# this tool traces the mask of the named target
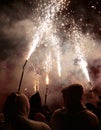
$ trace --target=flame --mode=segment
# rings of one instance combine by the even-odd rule
[[[36,92],[36,79],[34,82],[34,92]]]
[[[46,85],[50,84],[49,83],[49,76],[47,72],[46,77]]]

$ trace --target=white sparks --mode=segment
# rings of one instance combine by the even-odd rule
[[[79,32],[76,27],[76,25],[73,32],[73,36],[75,41],[75,49],[76,53],[79,63],[80,66],[88,81],[89,82],[90,81],[89,74],[87,68],[88,65],[82,50],[80,47],[81,42],[84,42],[82,40],[82,36],[80,34],[82,33],[79,33]]]
[[[29,59],[31,55],[35,50],[37,46],[41,39],[42,39],[43,35],[47,29],[48,29],[51,24],[52,20],[53,20],[55,15],[60,9],[62,4],[64,4],[64,0],[58,1],[57,3],[57,0],[54,0],[54,3],[53,0],[51,4],[48,4],[50,5],[43,10],[43,11],[46,15],[44,17],[44,23],[43,21],[39,27],[38,27],[37,31],[34,36],[33,38],[32,45],[32,46],[29,53],[27,57],[27,61]]]

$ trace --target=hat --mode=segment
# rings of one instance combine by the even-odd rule
[[[61,92],[62,92],[63,96],[65,96],[71,99],[72,101],[72,99],[75,100],[81,100],[83,92],[83,86],[80,84],[73,84],[68,86],[64,88],[63,88]]]

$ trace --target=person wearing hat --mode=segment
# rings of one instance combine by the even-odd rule
[[[96,115],[94,114],[85,107],[82,101],[83,93],[84,93],[83,90],[83,86],[80,84],[73,84],[68,86],[64,88],[63,87],[62,93],[64,105],[63,108],[61,108],[57,110],[55,110],[51,117],[50,121],[50,125],[52,129],[53,130],[99,130],[100,126],[99,128],[99,121]]]
[[[34,121],[28,118],[30,110],[30,105],[29,101],[27,97],[24,93],[18,92],[14,92],[12,93],[8,96],[4,105],[4,109],[3,110],[5,119],[4,126],[3,125],[1,129],[0,127],[0,130],[51,130],[51,129],[46,123],[37,121]]]

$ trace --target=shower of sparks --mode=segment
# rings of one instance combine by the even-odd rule
[[[49,26],[52,24],[52,20],[53,20],[56,13],[61,9],[61,10],[65,7],[63,5],[65,4],[66,0],[63,0],[59,1],[55,0],[53,1],[43,10],[41,11],[45,14],[44,19],[45,20],[42,20],[40,25],[37,30],[34,36],[33,37],[32,46],[27,57],[27,61],[29,59],[31,55],[35,50],[38,44],[41,40],[46,30],[48,30]],[[43,21],[45,22],[42,22]]]
[[[55,36],[55,34],[53,35],[51,35],[51,40],[54,51],[56,58],[57,65],[58,73],[59,77],[61,77],[61,53],[59,44],[60,40],[59,42],[59,37]]]
[[[89,83],[90,79],[89,74],[87,68],[88,65],[82,50],[80,47],[80,43],[82,42],[82,36],[79,34],[82,34],[78,32],[80,31],[77,31],[76,27],[75,30],[73,33],[75,41],[75,48],[76,54],[78,58],[79,64],[88,81]]]
[[[43,36],[44,31],[45,32],[47,25],[47,23],[45,22],[43,23],[38,27],[37,31],[34,36],[33,38],[32,45],[32,46],[27,57],[27,61],[29,59],[31,55],[35,50],[38,44],[41,40]]]
[[[88,66],[85,55],[83,52],[81,45],[83,40],[81,34],[83,33],[79,32],[79,29],[73,20],[72,22],[66,19],[66,15],[63,15],[62,19],[60,21],[59,17],[61,18],[61,14],[63,10],[66,6],[66,9],[70,3],[70,1],[69,0],[67,4],[67,1],[65,0],[50,0],[49,4],[48,2],[43,3],[41,2],[43,1],[39,2],[39,6],[37,9],[38,12],[39,10],[38,24],[37,22],[38,26],[37,29],[33,37],[32,44],[30,51],[27,57],[27,61],[30,58],[31,54],[35,51],[37,46],[42,45],[44,42],[46,46],[44,46],[48,48],[46,49],[50,49],[48,54],[46,54],[46,58],[44,64],[44,66],[45,72],[49,74],[53,67],[53,60],[54,60],[52,56],[55,55],[55,60],[56,64],[55,65],[57,66],[58,76],[61,77],[61,74],[63,70],[62,66],[61,61],[63,61],[62,53],[62,49],[60,45],[64,44],[60,35],[59,31],[61,31],[58,29],[63,29],[64,34],[62,35],[67,36],[67,41],[67,42],[73,40],[73,41],[75,45],[76,55],[73,57],[77,56],[78,62],[79,65],[88,82],[90,81],[89,72],[88,74],[87,66]],[[67,27],[69,23],[70,27],[69,26],[68,30],[66,29],[66,25]],[[57,25],[58,20],[59,20],[59,24],[60,26]],[[58,18],[57,14],[59,11],[59,16]],[[51,48],[53,52],[51,56]],[[45,40],[47,41],[42,41]],[[66,34],[67,31],[67,35]]]
[[[50,53],[46,55],[45,67],[45,71],[47,72],[51,72],[50,71],[52,68],[52,62],[51,53],[49,52]]]
[[[80,55],[80,51],[79,53],[80,49],[78,45],[76,48],[77,49],[78,57],[79,61],[80,59],[79,64],[81,66],[82,70],[86,77],[89,83],[90,80],[89,75],[87,68],[87,64],[88,65],[85,59],[84,58],[83,54],[81,53]]]

